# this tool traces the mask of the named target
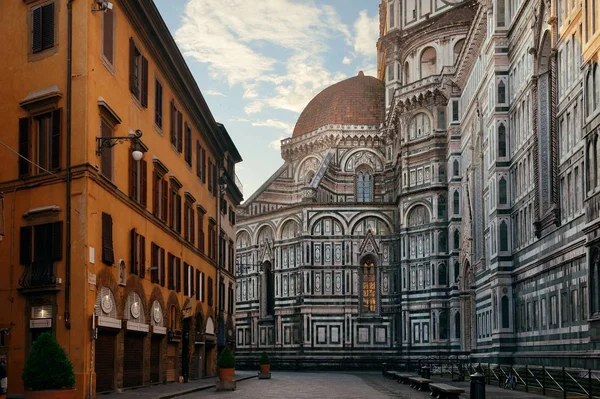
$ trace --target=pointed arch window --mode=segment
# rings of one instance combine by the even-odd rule
[[[366,170],[359,170],[356,174],[356,198],[357,202],[372,202],[373,186],[373,179],[370,171]]]
[[[274,275],[272,269],[271,263],[266,261],[263,265],[264,274],[263,281],[266,287],[266,292],[264,293],[266,296],[264,302],[264,314],[267,316],[274,316],[275,292]]]
[[[410,83],[410,66],[408,61],[407,60],[404,64],[404,82],[405,86],[406,84]]]
[[[439,336],[441,340],[444,340],[448,338],[448,315],[446,310],[442,310],[439,315]]]
[[[500,27],[505,27],[506,22],[505,21],[505,13],[506,15],[505,8],[505,1],[507,0],[497,0],[497,26]]]
[[[441,253],[445,253],[447,249],[446,240],[447,242],[445,234],[442,232],[440,232],[438,236],[438,252]]]
[[[455,314],[455,322],[454,320],[455,326],[455,337],[456,339],[460,339],[461,337],[461,323],[460,312],[457,311]]]
[[[497,98],[498,104],[502,104],[506,103],[506,86],[503,80],[498,83],[498,100]]]
[[[432,47],[427,47],[423,52],[420,59],[421,79],[425,78],[429,76],[437,74],[437,55],[436,50]]]
[[[507,182],[505,178],[501,177],[499,181],[498,187],[499,195],[499,204],[503,205],[507,204]]]
[[[502,328],[509,328],[509,300],[507,296],[505,295],[504,294],[501,300],[502,320]]]
[[[502,221],[500,225],[500,251],[508,251],[508,227],[506,222]]]
[[[438,267],[438,285],[445,286],[446,286],[448,282],[447,279],[447,268],[445,264],[446,263],[440,263]]]
[[[460,169],[458,160],[455,159],[453,162],[453,176],[459,176],[460,174]]]
[[[446,199],[444,195],[440,195],[438,198],[438,218],[441,219],[445,219],[446,217],[446,207],[447,209],[446,203]]]
[[[454,265],[454,281],[457,282],[459,277],[460,271],[460,265],[458,261],[456,261]]]
[[[446,169],[445,165],[440,165],[438,169],[438,174],[440,182],[442,182],[442,183],[446,181]]]
[[[362,313],[376,313],[376,276],[375,263],[372,258],[368,258],[363,261],[361,268],[362,299],[361,308]]]
[[[504,124],[500,124],[498,128],[498,156],[501,157],[506,157],[507,150],[506,137],[506,128]]]
[[[454,232],[454,249],[459,249],[460,245],[460,234],[458,229],[457,228]]]
[[[453,211],[454,215],[458,215],[460,210],[460,195],[458,191],[459,190],[456,190],[453,195]]]

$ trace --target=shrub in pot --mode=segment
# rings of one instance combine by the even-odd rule
[[[59,345],[54,336],[49,332],[45,332],[38,337],[33,343],[31,351],[26,360],[22,374],[22,379],[26,389],[25,394],[25,399],[70,399],[75,398],[75,378],[73,365],[63,348]]]
[[[262,352],[260,359],[259,358],[260,371],[262,374],[266,374],[270,372],[270,368],[271,364],[270,359],[267,353],[266,352]]]
[[[219,356],[217,362],[219,377],[220,381],[232,381],[235,370],[235,358],[233,354],[228,347],[225,347]]]

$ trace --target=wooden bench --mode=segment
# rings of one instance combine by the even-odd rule
[[[391,370],[387,370],[383,372],[384,377],[391,379],[397,380],[398,379],[397,374],[398,376],[399,372]]]
[[[411,388],[416,389],[420,391],[428,391],[429,389],[429,385],[432,381],[432,380],[424,378],[418,377],[409,377],[409,380],[411,384]]]
[[[404,384],[408,384],[409,382],[409,378],[413,377],[418,378],[418,377],[412,374],[401,373],[397,373],[398,381],[400,383]]]
[[[431,391],[431,396],[432,396],[438,399],[459,399],[461,393],[463,393],[466,391],[462,388],[456,387],[446,384],[442,383],[430,383],[429,388]]]

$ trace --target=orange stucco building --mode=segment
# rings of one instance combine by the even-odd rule
[[[242,159],[224,127],[215,120],[154,3],[143,0],[26,0],[5,2],[0,18],[0,33],[4,38],[0,76],[3,98],[1,104],[0,189],[5,199],[5,235],[0,244],[0,331],[6,331],[0,342],[0,357],[7,357],[8,397],[18,397],[25,391],[20,377],[27,354],[39,332],[52,331],[74,364],[78,397],[96,397],[96,393],[215,374],[218,331],[235,323],[227,302],[236,296],[225,294],[222,308],[218,306],[220,265],[229,265],[228,256],[236,257],[228,239],[218,240],[225,230],[235,236],[235,217],[227,217],[242,200],[241,185],[236,184],[235,164]]]

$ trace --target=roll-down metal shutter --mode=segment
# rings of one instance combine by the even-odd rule
[[[126,334],[124,342],[123,385],[124,388],[138,387],[143,385],[143,344],[144,336]]]
[[[116,339],[116,335],[99,333],[95,343],[95,362],[96,384],[96,392],[98,393],[114,391],[115,386],[115,353],[116,347],[115,343]]]

